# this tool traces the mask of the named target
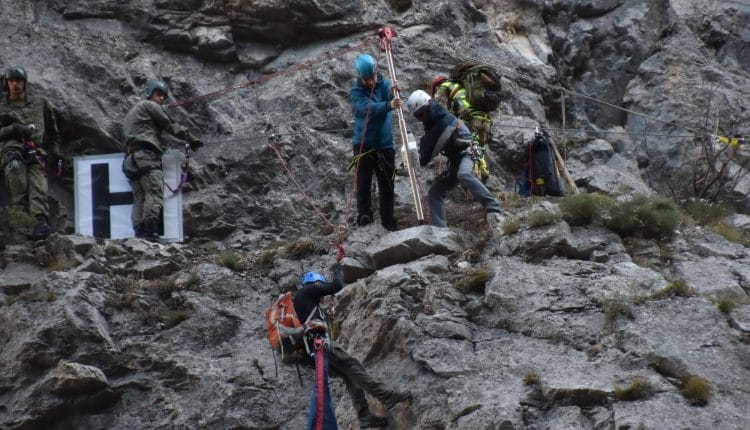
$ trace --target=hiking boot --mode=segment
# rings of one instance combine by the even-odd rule
[[[488,226],[492,229],[497,230],[501,230],[505,221],[505,217],[501,214],[497,212],[490,212],[486,214],[486,219]]]
[[[360,226],[364,226],[370,224],[373,220],[371,215],[365,214],[360,214],[357,220],[357,224]]]
[[[134,232],[134,236],[137,238],[143,238],[144,236],[144,225],[142,224],[136,224],[133,228]]]
[[[368,428],[379,428],[384,427],[388,425],[388,419],[385,417],[381,417],[368,412],[367,414],[359,418],[359,425],[361,429]]]
[[[154,222],[146,222],[143,226],[143,233],[141,237],[146,240],[155,243],[162,243],[162,242],[159,236],[158,228],[158,224]]]
[[[49,236],[51,232],[50,226],[48,225],[46,217],[41,217],[37,217],[37,223],[32,229],[29,235],[30,239],[35,240],[42,240]]]
[[[383,403],[388,410],[392,409],[399,403],[412,399],[412,393],[408,391],[399,392],[393,391]]]
[[[382,224],[383,227],[389,231],[395,231],[399,229],[398,224],[396,220],[394,219],[389,219],[391,220],[384,221]]]

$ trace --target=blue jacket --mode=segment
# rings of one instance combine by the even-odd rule
[[[393,138],[392,113],[390,102],[392,98],[391,91],[391,82],[383,78],[382,74],[378,74],[378,80],[374,90],[366,130],[366,134],[364,142],[364,150],[373,149],[388,149],[393,148]],[[351,102],[355,119],[353,145],[358,148],[362,139],[362,132],[365,127],[365,118],[367,113],[371,90],[362,84],[358,78],[350,93]]]
[[[427,165],[432,159],[440,153],[444,153],[452,162],[458,161],[471,140],[471,134],[468,128],[463,122],[457,127],[458,119],[446,109],[446,107],[437,103],[430,103],[430,115],[423,124],[425,133],[420,139],[419,144],[420,164],[423,166]]]

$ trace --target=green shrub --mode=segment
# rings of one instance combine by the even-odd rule
[[[478,270],[467,277],[457,282],[456,287],[458,290],[464,293],[477,292],[483,292],[486,285],[490,278],[491,272],[487,270]]]
[[[104,250],[105,255],[108,257],[114,257],[122,255],[126,253],[125,249],[119,246],[113,245],[109,244],[111,245],[106,246]]]
[[[552,213],[545,211],[540,210],[536,210],[531,212],[528,217],[528,221],[529,225],[533,228],[551,224],[559,221],[560,217],[558,214]]]
[[[567,222],[572,225],[585,225],[590,224],[601,216],[601,212],[602,206],[600,198],[596,194],[582,193],[583,194],[570,195],[565,197],[560,201],[559,205],[563,218]]]
[[[286,247],[286,255],[292,258],[296,259],[300,259],[306,256],[314,253],[317,249],[316,245],[317,241],[309,237],[305,237],[291,244]]]
[[[223,251],[219,256],[219,264],[233,271],[239,272],[245,270],[244,265],[240,261],[239,257],[235,253],[231,251]]]
[[[715,223],[710,227],[715,231],[720,234],[726,239],[731,242],[736,243],[742,244],[744,246],[750,246],[750,235],[744,232],[724,223]]]
[[[714,223],[734,213],[734,209],[731,205],[724,203],[714,203],[704,200],[690,199],[684,205],[685,211],[695,220],[700,224],[707,225]]]
[[[538,374],[534,372],[529,372],[524,376],[523,381],[524,385],[536,385],[540,384],[541,380]]]
[[[505,222],[502,226],[502,230],[505,236],[509,236],[515,234],[520,228],[521,222],[516,218],[511,218]]]
[[[614,395],[617,400],[621,400],[630,401],[648,398],[652,392],[653,389],[648,379],[641,377],[636,377],[630,384],[624,387],[619,387],[615,386],[614,391]]]
[[[673,296],[686,297],[690,297],[695,295],[695,291],[687,285],[686,281],[682,279],[672,280],[668,286],[661,290],[656,292],[652,296],[653,298],[658,299]]]
[[[622,296],[615,296],[615,297],[601,301],[601,303],[607,323],[614,323],[619,316],[623,316],[632,319],[633,317],[632,310],[630,306]]]
[[[681,223],[681,217],[677,206],[672,200],[662,197],[649,198],[640,196],[629,201],[618,204],[610,209],[610,219],[607,224],[609,228],[617,232],[623,237],[634,236],[640,236],[646,238],[666,239],[672,236],[676,227]]]
[[[722,313],[727,314],[731,313],[737,306],[737,301],[731,297],[720,297],[716,303],[718,308]]]
[[[683,381],[681,389],[682,395],[689,401],[691,405],[701,406],[707,404],[711,394],[712,389],[710,383],[705,379],[699,376],[692,375]]]

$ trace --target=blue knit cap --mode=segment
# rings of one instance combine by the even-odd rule
[[[371,56],[367,54],[362,55],[358,56],[355,63],[357,72],[361,78],[371,78],[374,76],[376,63],[375,59]]]

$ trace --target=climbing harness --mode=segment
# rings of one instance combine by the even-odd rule
[[[47,157],[41,151],[39,147],[35,145],[35,144],[31,138],[22,138],[21,141],[24,145],[26,147],[26,151],[29,156],[33,157],[40,166],[45,172],[49,173],[48,168]],[[59,177],[62,173],[62,166],[63,168],[62,159],[58,158],[57,163],[57,167],[55,175]]]

